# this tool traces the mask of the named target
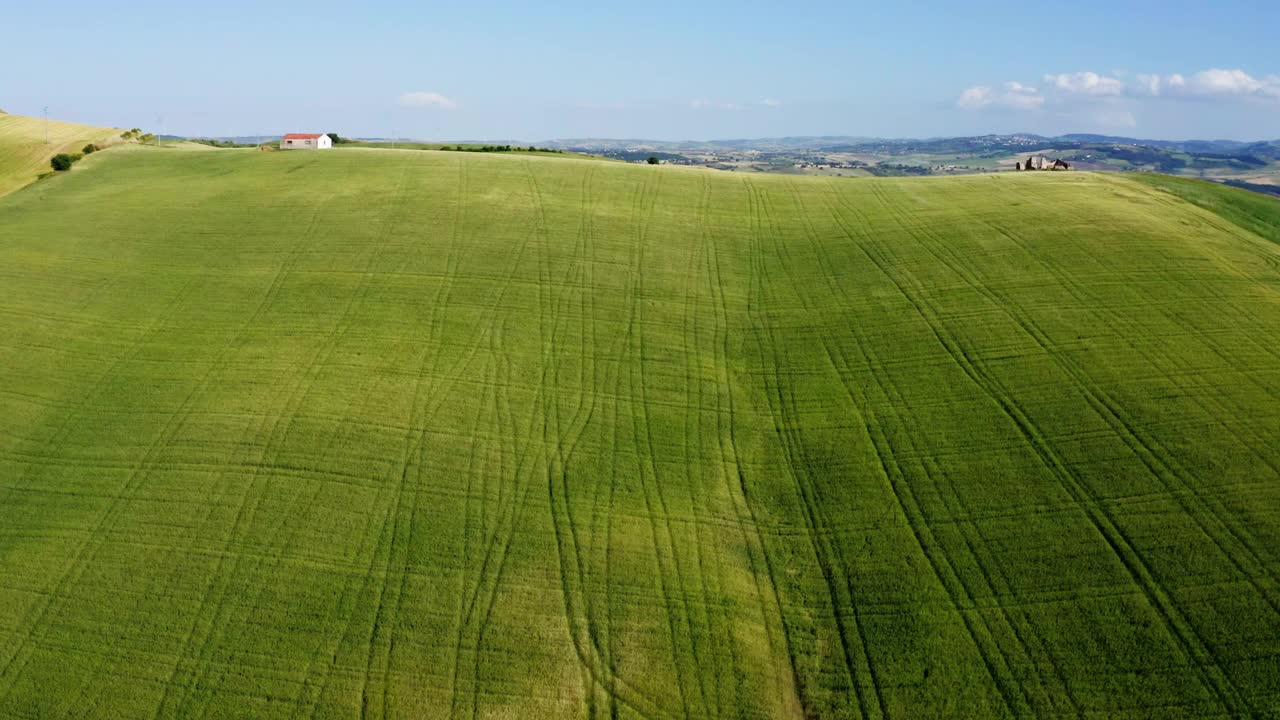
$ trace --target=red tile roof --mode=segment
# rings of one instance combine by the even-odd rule
[[[290,133],[285,135],[284,134],[284,139],[319,139],[323,134],[294,133]]]

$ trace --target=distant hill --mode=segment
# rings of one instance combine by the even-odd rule
[[[1104,144],[1152,147],[1190,152],[1232,153],[1260,147],[1280,148],[1280,140],[1251,142],[1227,140],[1157,140],[1087,134],[1070,134],[1058,136],[1044,136],[1031,133],[929,138],[880,138],[857,136],[801,136],[772,138],[668,141],[648,139],[619,139],[583,138],[546,141],[549,146],[570,149],[608,150],[613,149],[644,149],[683,151],[702,149],[775,150],[835,150],[847,148],[882,148],[889,147],[922,152],[1046,146],[1079,146]]]
[[[1077,170],[1157,172],[1227,182],[1243,188],[1274,194],[1273,188],[1280,188],[1280,141],[1190,140],[1154,140],[1091,134],[1073,134],[1051,137],[1028,133],[1015,134],[915,139],[866,138],[831,136],[698,141],[675,141],[592,139],[551,141],[549,146],[634,162],[653,156],[667,163],[709,167],[717,169],[788,174],[914,175],[981,173],[1015,169],[1015,163],[1033,154],[1068,160]]]
[[[0,112],[0,196],[36,180],[40,174],[50,171],[49,160],[56,154],[66,152],[79,152],[86,144],[93,143],[102,145],[119,138],[120,130],[51,120],[47,121],[48,143],[45,142],[46,120]]]
[[[1096,145],[1124,145],[1199,153],[1224,153],[1231,154],[1263,148],[1280,151],[1280,140],[1249,142],[1233,140],[1149,140],[1108,135],[1094,135],[1077,133],[1050,137],[1033,133],[1015,133],[1008,135],[979,135],[932,138],[879,138],[844,136],[810,136],[724,140],[665,140],[586,138],[552,140],[545,143],[551,147],[578,150],[636,150],[643,149],[675,151],[708,150],[823,150],[827,151],[880,149],[893,148],[905,153],[914,152],[932,153],[1007,150],[1047,146],[1079,148]]]
[[[1045,136],[1032,133],[1014,133],[930,138],[883,138],[863,136],[795,136],[698,140],[663,140],[639,138],[564,138],[534,141],[508,138],[467,139],[397,138],[352,135],[352,139],[380,143],[431,143],[451,145],[527,145],[595,153],[605,151],[651,151],[666,152],[722,151],[757,151],[770,152],[807,150],[828,151],[892,150],[903,154],[915,153],[984,152],[1056,147],[1081,149],[1099,145],[1135,146],[1190,153],[1229,154],[1262,153],[1280,158],[1280,139],[1268,141],[1203,140],[1161,140],[1078,133],[1055,136]],[[206,139],[249,144],[273,141],[281,136],[277,134],[229,136],[162,136],[167,139]]]
[[[167,140],[215,140],[221,142],[250,145],[278,141],[284,133],[279,134],[267,135],[223,136],[206,136],[202,135],[192,136],[162,135],[161,138]]]

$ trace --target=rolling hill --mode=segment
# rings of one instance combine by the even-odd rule
[[[0,196],[36,180],[39,175],[50,171],[49,160],[58,153],[78,153],[89,143],[105,144],[109,140],[118,139],[120,130],[82,125],[52,120],[48,120],[48,143],[45,142],[45,120],[0,112]]]
[[[472,153],[353,151],[275,153],[139,149],[91,156],[75,172],[0,198],[0,706],[1,717],[621,718],[1276,717],[1280,697],[1280,245],[1259,234],[1280,224],[1280,203],[1198,183],[1169,190],[1115,175],[1069,173],[846,181]]]

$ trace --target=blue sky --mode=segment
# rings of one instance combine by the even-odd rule
[[[1145,137],[1267,139],[1280,137],[1280,3],[1260,0],[1030,3],[1022,2],[719,2],[527,2],[496,0],[452,3],[388,0],[360,3],[229,0],[198,9],[144,0],[117,7],[71,0],[7,7],[0,31],[0,109],[34,115],[48,104],[51,116],[74,121],[209,135],[268,134],[289,130],[332,131],[355,136],[529,140],[576,137],[698,139],[792,135],[934,136],[1023,131],[1044,133],[1097,132]]]

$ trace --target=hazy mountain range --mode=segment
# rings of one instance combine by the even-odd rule
[[[1161,140],[1087,134],[1072,134],[1050,137],[1027,133],[1017,134],[930,138],[879,138],[859,136],[790,136],[786,137],[672,141],[635,138],[568,138],[530,142],[525,140],[505,139],[472,140],[450,139],[441,142],[469,144],[489,143],[538,146],[591,151],[649,149],[671,151],[788,151],[809,150],[832,151],[866,149],[893,150],[899,152],[985,152],[1044,147],[1068,149],[1099,144],[1142,146],[1196,153],[1261,153],[1269,156],[1280,150],[1280,140],[1248,142],[1229,140]],[[208,138],[243,143],[257,143],[278,139],[279,135],[252,135]],[[370,138],[359,138],[371,141],[422,141],[426,138]]]

